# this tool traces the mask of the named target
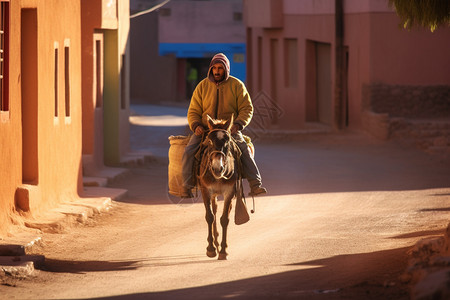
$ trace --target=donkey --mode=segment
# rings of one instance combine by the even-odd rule
[[[238,171],[239,149],[232,139],[230,130],[233,123],[233,116],[228,120],[215,120],[208,116],[208,124],[209,130],[204,140],[203,145],[204,150],[201,157],[198,180],[202,196],[206,210],[206,220],[208,224],[208,237],[207,256],[212,258],[216,256],[216,250],[219,251],[218,233],[216,221],[217,203],[217,197],[222,194],[224,198],[223,214],[220,219],[220,223],[222,227],[222,240],[220,245],[219,260],[226,260],[228,255],[226,251],[227,245],[227,229],[229,222],[229,217],[232,206],[232,200],[237,193],[239,188],[240,177]]]

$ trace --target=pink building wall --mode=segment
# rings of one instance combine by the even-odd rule
[[[441,28],[432,33],[427,29],[407,31],[398,29],[398,25],[399,21],[396,15],[392,13],[379,13],[370,16],[370,32],[371,58],[370,63],[371,67],[370,82],[384,82],[394,84],[417,85],[450,84],[450,28]]]
[[[245,33],[242,27],[242,22],[233,21],[231,17],[234,13],[242,11],[242,0],[223,0],[221,1],[176,1],[170,2],[162,8],[170,11],[170,16],[166,17],[159,13],[158,39],[159,43],[224,43],[225,40],[228,43],[240,43],[245,41]]]
[[[327,113],[332,115],[332,120],[326,124],[333,128],[335,121],[335,80],[336,76],[335,37],[335,12],[334,1],[316,0],[286,0],[282,1],[268,0],[244,0],[244,17],[247,25],[248,77],[247,84],[254,98],[262,91],[266,92],[283,111],[283,116],[268,127],[283,129],[301,129],[307,127],[309,122],[321,122],[315,115],[318,94],[323,90],[316,89],[317,73],[316,48],[324,43],[329,45],[329,64],[331,97]],[[347,90],[348,98],[348,111],[346,127],[360,129],[366,127],[363,101],[364,87],[380,83],[388,86],[401,85],[421,86],[450,85],[450,58],[447,53],[450,48],[450,28],[442,28],[433,33],[426,29],[410,31],[399,29],[399,18],[384,0],[346,0],[344,4],[344,45],[348,52]],[[296,59],[289,58],[288,49],[289,40],[297,41]],[[292,66],[296,69],[298,81],[293,85],[286,84]]]
[[[131,84],[131,93],[132,101],[148,103],[173,102],[175,101],[187,105],[192,93],[186,79],[189,66],[194,66],[198,72],[198,81],[204,78],[211,58],[218,52],[226,52],[221,45],[235,43],[244,46],[246,38],[244,25],[242,21],[242,0],[200,1],[170,1],[157,10],[131,18]],[[131,7],[135,10],[144,10],[150,2],[131,0]],[[232,68],[232,72],[241,71],[245,74],[245,63],[236,63]],[[161,49],[168,45],[172,49],[161,55]],[[218,45],[216,48],[221,50],[210,50],[211,45]],[[231,63],[235,63],[233,56],[229,56]],[[240,69],[236,68],[238,64]]]

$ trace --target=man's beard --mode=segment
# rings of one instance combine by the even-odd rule
[[[222,76],[219,74],[214,74],[214,77],[215,81],[219,82],[223,80],[224,76]]]

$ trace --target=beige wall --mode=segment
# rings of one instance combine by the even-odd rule
[[[82,33],[83,37],[82,44],[83,53],[82,78],[83,100],[83,173],[88,176],[95,176],[106,165],[119,165],[122,157],[129,153],[129,75],[129,0],[82,0]]]
[[[105,56],[104,61],[105,65],[104,100],[104,159],[106,165],[115,166],[119,165],[123,158],[129,153],[129,90],[129,68],[130,54],[129,49],[130,45],[129,38],[129,1],[125,0],[118,0],[117,5],[118,9],[117,14],[117,29],[109,29],[104,31],[105,47]]]

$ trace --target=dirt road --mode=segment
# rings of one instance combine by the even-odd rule
[[[42,235],[46,246],[41,250],[46,257],[45,267],[32,279],[17,282],[15,286],[0,286],[0,297],[7,299],[111,298],[116,299],[388,299],[408,299],[408,286],[399,279],[406,267],[406,252],[418,239],[442,233],[449,221],[450,191],[450,170],[448,162],[402,145],[377,141],[357,133],[306,136],[283,143],[256,141],[256,158],[269,194],[256,200],[256,210],[249,223],[238,226],[231,223],[229,231],[229,260],[223,261],[206,257],[207,235],[203,204],[199,200],[179,202],[167,196],[167,158],[162,157],[167,149],[167,135],[183,133],[182,121],[183,111],[149,107],[150,112],[162,118],[135,119],[132,128],[132,145],[141,150],[152,150],[156,158],[150,164],[131,169],[131,175],[117,182],[112,186],[129,189],[129,197],[121,202],[115,202],[111,210],[90,220],[89,224],[75,227],[66,233]],[[150,122],[167,118],[181,127],[166,127]],[[137,108],[141,114],[146,110]]]

